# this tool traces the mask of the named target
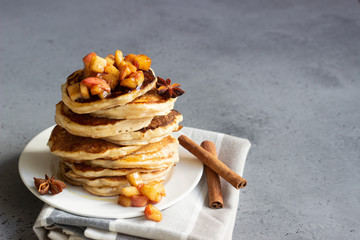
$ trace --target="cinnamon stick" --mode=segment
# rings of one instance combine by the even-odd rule
[[[220,179],[218,174],[205,165],[205,168],[204,166],[207,181],[208,189],[209,204],[210,208],[216,209],[220,209],[223,208],[223,199],[221,191]],[[204,141],[201,143],[201,147],[205,149],[207,151],[211,153],[215,156],[217,156],[216,148],[214,143],[210,141]]]
[[[229,168],[215,156],[207,151],[197,144],[192,140],[184,135],[181,135],[178,139],[180,144],[200,160],[206,165],[222,177],[231,184],[237,189],[246,187],[247,181]]]

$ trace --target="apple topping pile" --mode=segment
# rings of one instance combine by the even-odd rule
[[[131,186],[122,188],[121,193],[118,198],[118,204],[125,207],[146,207],[144,211],[146,218],[157,222],[161,221],[162,215],[160,211],[156,207],[150,204],[155,204],[161,201],[162,197],[166,196],[165,190],[162,182],[155,181],[145,184],[144,183],[139,172],[134,172],[126,175],[126,176]]]
[[[151,60],[148,56],[140,54],[141,55],[130,54],[124,57],[122,51],[117,50],[113,56],[111,54],[104,58],[100,57],[94,52],[90,53],[83,58],[84,68],[75,72],[69,76],[67,80],[68,84],[67,91],[70,97],[74,101],[81,99],[89,99],[93,96],[97,96],[102,99],[106,98],[117,86],[134,89],[141,85],[144,81],[144,75],[143,71],[149,71],[151,64]]]

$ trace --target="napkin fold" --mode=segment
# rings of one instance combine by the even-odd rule
[[[59,240],[63,240],[67,239],[72,240],[86,239],[107,240],[128,239],[161,239],[172,240],[195,239],[231,239],[237,211],[239,198],[239,190],[237,190],[231,185],[221,178],[221,184],[224,201],[224,209],[210,209],[208,202],[206,177],[203,175],[198,185],[183,199],[169,208],[162,210],[163,218],[161,222],[146,221],[145,216],[125,219],[111,219],[95,218],[80,216],[68,213],[45,204],[32,228],[40,240],[50,239]],[[219,159],[229,167],[240,175],[242,175],[247,155],[251,145],[247,139],[239,138],[224,134],[192,128],[184,127],[181,131],[199,144],[205,140],[209,140],[215,143]]]

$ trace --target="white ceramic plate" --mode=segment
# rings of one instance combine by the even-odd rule
[[[143,215],[144,208],[126,207],[118,206],[116,197],[98,197],[90,194],[80,187],[74,186],[67,184],[68,187],[61,193],[53,196],[49,195],[40,195],[37,191],[34,185],[33,177],[44,178],[45,174],[57,176],[59,162],[58,158],[50,153],[47,142],[53,128],[52,126],[39,134],[30,141],[23,151],[19,159],[19,172],[23,182],[32,193],[41,200],[54,207],[71,213],[83,216],[105,218],[129,218]],[[179,148],[180,161],[173,168],[168,179],[164,184],[167,196],[161,200],[161,202],[155,205],[161,210],[171,206],[185,197],[198,183],[202,175],[203,169],[203,164],[196,158],[181,147]],[[182,133],[174,133],[175,138]]]

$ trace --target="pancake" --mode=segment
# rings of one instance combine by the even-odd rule
[[[155,169],[163,167],[163,166],[175,163],[179,161],[178,150],[178,143],[177,139],[169,136],[156,143],[149,144],[140,149],[133,153],[125,156],[121,158],[109,160],[107,159],[102,159],[90,160],[86,161],[86,164],[105,168],[138,168]],[[72,163],[73,162],[80,162],[82,161],[68,159],[64,159],[64,161]]]
[[[124,158],[112,161],[113,160],[90,160],[88,163],[95,166],[100,166],[106,168],[157,168],[165,166],[163,165],[168,165],[179,161],[178,151],[176,150],[173,154],[169,154],[169,156],[168,157],[156,158],[148,159],[145,161],[141,161],[137,162],[135,161],[131,162],[127,161],[128,159],[129,158]]]
[[[86,137],[96,138],[107,137],[117,135],[121,133],[129,132],[138,130],[147,126],[150,124],[153,118],[152,117],[135,119],[122,119],[124,120],[103,118],[94,117],[89,114],[77,114],[70,110],[63,102],[59,102],[56,106],[55,122],[59,125],[64,128],[70,133],[74,135]]]
[[[169,135],[173,132],[178,130],[180,128],[179,124],[183,119],[182,115],[178,112],[176,110],[172,110],[168,115],[164,116],[158,116],[154,117],[149,125],[143,128],[136,131],[122,133],[108,137],[103,138],[104,140],[112,142],[121,145],[145,145],[151,143],[156,142],[165,137]]]
[[[73,173],[79,176],[89,178],[101,177],[120,176],[125,176],[130,173],[135,172],[142,172],[140,173],[152,172],[166,168],[172,165],[173,165],[173,163],[161,165],[160,164],[159,168],[148,168],[150,169],[144,168],[105,168],[97,166],[93,166],[88,164],[84,162],[79,163],[73,162],[74,163],[63,161],[62,162],[70,169],[71,169]]]
[[[74,112],[80,114],[91,113],[102,109],[106,109],[121,105],[124,105],[132,101],[138,97],[143,95],[147,92],[155,87],[157,80],[156,76],[152,69],[144,72],[144,77],[145,79],[143,84],[135,89],[132,90],[127,88],[112,92],[110,96],[104,99],[95,98],[89,101],[85,101],[81,102],[77,101],[73,101],[69,96],[67,90],[68,82],[62,85],[61,89],[62,91],[62,99],[65,104]]]
[[[139,118],[152,117],[162,115],[167,115],[173,109],[176,98],[172,98],[166,99],[160,96],[155,89],[154,89],[137,98],[133,101],[125,105],[118,106],[111,108],[96,111],[90,114],[94,115],[92,116],[119,119],[128,119]]]
[[[85,178],[77,175],[69,168],[64,164],[60,162],[60,172],[62,177],[69,183],[74,185],[83,186],[85,190],[95,195],[102,196],[115,196],[120,194],[121,188],[129,185],[128,181],[125,176],[102,177],[96,178]],[[170,172],[172,166],[151,172],[145,172],[140,174],[145,184],[154,181],[160,181],[165,179]]]
[[[99,139],[95,139],[86,137],[82,137],[70,134],[65,129],[58,125],[56,125],[52,131],[48,143],[50,150],[53,154],[61,157],[66,158],[85,161],[85,160],[104,159],[110,159],[121,158],[138,150],[143,146],[122,146],[106,141]]]

